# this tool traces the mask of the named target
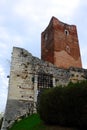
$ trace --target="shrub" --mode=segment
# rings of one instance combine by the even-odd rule
[[[83,126],[87,127],[87,81],[84,81],[80,83],[79,82],[74,84],[73,83],[69,83],[69,85],[64,87],[58,86],[60,87],[53,88],[43,91],[44,92],[40,95],[39,104],[39,113],[41,117],[46,123],[53,124],[57,124],[69,126],[76,126],[83,127]]]

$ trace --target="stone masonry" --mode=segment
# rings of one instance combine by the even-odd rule
[[[53,17],[52,17],[48,26],[45,30],[45,31],[42,32],[41,39],[41,59],[52,63],[56,65],[57,67],[66,68],[73,67],[77,67],[82,68],[81,58],[80,53],[79,43],[78,39],[77,30],[75,25],[69,25],[58,20],[57,18]]]
[[[10,77],[9,80],[8,97],[7,102],[6,109],[2,126],[1,130],[6,130],[16,121],[20,120],[20,117],[26,116],[36,111],[35,105],[37,101],[37,95],[41,88],[45,88],[54,87],[60,85],[65,86],[63,85],[67,85],[70,81],[75,82],[85,80],[87,79],[87,70],[79,68],[74,68],[72,67],[68,69],[63,69],[59,68],[52,64],[48,62],[43,61],[36,57],[34,57],[26,50],[21,48],[13,47],[13,49],[11,61]]]

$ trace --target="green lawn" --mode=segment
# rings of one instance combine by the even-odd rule
[[[44,130],[45,125],[44,127],[43,123],[39,117],[39,115],[38,114],[34,114],[20,121],[15,123],[12,127],[13,128],[8,129],[11,130]]]
[[[67,128],[56,126],[50,126],[44,125],[43,121],[41,120],[38,114],[34,114],[20,121],[15,123],[12,127],[13,128],[8,129],[11,130],[78,130],[76,129],[71,128]]]

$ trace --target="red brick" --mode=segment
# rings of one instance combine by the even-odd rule
[[[54,64],[58,67],[66,68],[73,67],[77,67],[82,68],[81,56],[80,55],[79,43],[78,39],[77,30],[75,25],[69,25],[64,23],[60,21],[56,18],[54,17],[52,17],[48,26],[45,30],[46,31],[42,32],[41,37],[41,58],[42,60],[50,62]]]

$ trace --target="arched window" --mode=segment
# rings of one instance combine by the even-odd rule
[[[69,31],[65,29],[64,32],[66,35],[69,35]]]

